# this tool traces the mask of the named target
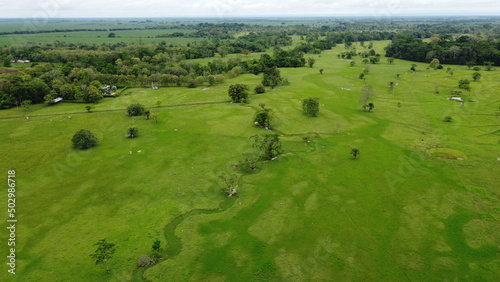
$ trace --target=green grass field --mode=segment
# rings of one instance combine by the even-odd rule
[[[390,66],[383,57],[380,64],[372,65],[365,82],[358,77],[365,67],[359,57],[354,68],[336,56],[345,47],[340,46],[316,56],[315,67],[281,69],[281,74],[292,83],[251,97],[249,104],[228,104],[227,87],[234,83],[247,83],[252,90],[262,77],[246,74],[209,89],[196,88],[128,89],[122,97],[105,99],[95,106],[95,113],[85,113],[84,104],[63,103],[52,106],[35,105],[28,109],[0,110],[1,171],[7,180],[7,170],[15,169],[17,182],[17,275],[8,274],[6,265],[0,275],[2,281],[331,281],[496,281],[500,273],[498,246],[500,242],[499,207],[499,121],[494,114],[500,105],[498,94],[500,71],[482,71],[482,80],[472,83],[472,92],[461,94],[466,101],[463,107],[447,98],[460,79],[469,78],[474,71],[455,65],[453,77],[441,70],[426,70],[427,64],[418,64],[416,74],[409,71],[412,62],[397,60]],[[252,125],[252,119],[261,102],[275,112],[275,127],[283,143],[284,155],[273,161],[263,163],[260,172],[241,175],[237,199],[227,198],[216,179],[219,172],[237,172],[233,166],[244,153],[251,150],[250,135],[272,133]],[[89,256],[101,237],[117,244],[117,252],[110,262],[111,274],[106,274],[102,265],[96,266]],[[164,259],[152,267],[138,270],[135,265],[140,254],[149,254],[153,240],[159,238],[166,250]],[[101,143],[90,151],[76,151],[71,146],[71,136],[81,128],[92,130]],[[134,102],[143,103],[160,116],[157,124],[142,117],[130,118],[125,113],[126,106]],[[364,82],[372,85],[375,91],[373,112],[363,112],[358,101]],[[320,97],[320,115],[309,119],[301,113],[301,99]],[[134,139],[125,138],[126,128],[136,125],[140,135]],[[6,254],[8,233],[0,232],[1,254]],[[350,146],[356,146],[361,152],[356,161],[350,154]],[[376,42],[375,46],[380,53],[387,42]],[[390,81],[397,83],[393,93],[387,88]],[[4,188],[0,202],[6,203],[7,192]],[[303,141],[305,135],[313,136],[311,144]],[[443,122],[444,116],[452,116],[453,122]],[[434,85],[439,85],[440,94],[434,93]]]

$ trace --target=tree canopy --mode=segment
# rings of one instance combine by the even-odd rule
[[[72,138],[72,142],[74,147],[81,150],[90,148],[96,146],[98,143],[98,139],[89,130],[81,129],[74,134]]]
[[[244,84],[234,84],[229,86],[228,93],[233,102],[238,103],[246,103],[248,98],[248,86]]]
[[[315,97],[309,97],[311,98],[304,99],[302,103],[302,107],[303,111],[304,114],[311,117],[315,117],[318,116],[319,110],[319,98]]]

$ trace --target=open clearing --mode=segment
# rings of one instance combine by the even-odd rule
[[[373,85],[375,109],[370,113],[361,111],[358,101],[364,81],[358,78],[365,66],[357,56],[354,68],[336,56],[345,48],[341,45],[315,56],[315,67],[281,69],[281,74],[292,83],[251,97],[249,104],[228,104],[227,88],[232,83],[246,83],[252,89],[263,77],[246,74],[205,90],[198,88],[129,89],[123,97],[102,99],[93,113],[85,113],[84,104],[70,103],[0,111],[1,171],[17,170],[18,260],[17,274],[9,281],[125,281],[146,279],[153,281],[251,281],[255,280],[294,281],[314,280],[319,281],[495,281],[500,274],[498,251],[500,242],[499,207],[499,121],[493,113],[499,108],[500,71],[482,71],[482,77],[465,96],[479,102],[466,102],[464,106],[447,98],[460,79],[469,78],[473,72],[464,66],[453,66],[455,73],[452,77],[443,70],[425,70],[426,64],[418,64],[416,74],[409,71],[412,62],[397,60],[391,65],[382,57],[381,63],[372,65],[365,82]],[[233,165],[251,146],[249,136],[270,132],[252,125],[252,119],[260,103],[265,103],[276,115],[275,127],[283,142],[284,156],[263,164],[260,172],[241,176],[238,198],[227,199],[215,177],[222,171],[234,171]],[[110,262],[111,274],[107,274],[88,257],[101,237],[117,244],[117,252]],[[155,238],[161,239],[167,253],[163,262],[139,272],[135,265],[138,255],[148,253]],[[72,135],[81,128],[92,130],[101,143],[90,151],[74,151],[70,142]],[[126,116],[125,107],[134,102],[142,103],[159,115],[159,122]],[[320,115],[314,119],[302,115],[301,100],[312,96],[320,98]],[[125,138],[126,129],[133,125],[139,129],[140,137],[132,139]],[[351,145],[360,149],[360,157],[356,160],[349,154]],[[378,42],[374,45],[380,53],[387,42]],[[387,88],[390,81],[396,82],[394,93]],[[443,122],[444,116],[453,116],[453,122]],[[305,135],[312,136],[311,143],[302,141]],[[440,85],[440,94],[434,94],[434,85]],[[6,233],[2,231],[0,240],[7,241]]]

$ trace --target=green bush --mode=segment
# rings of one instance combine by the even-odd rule
[[[138,136],[138,128],[134,127],[131,127],[127,129],[127,137],[130,138],[134,138]]]
[[[141,104],[132,104],[127,107],[127,114],[130,116],[140,116],[144,115],[145,111],[146,111],[144,106]]]
[[[266,89],[265,91],[265,86],[261,84],[259,84],[255,87],[254,91],[255,89],[255,93],[260,94],[265,93]]]
[[[72,142],[75,148],[83,150],[86,149],[96,146],[98,144],[98,140],[93,134],[93,133],[87,130],[83,129],[82,129],[77,132],[73,135]]]
[[[244,84],[235,84],[230,86],[228,90],[228,94],[231,98],[233,102],[238,103],[245,103],[247,102],[248,94],[248,86]]]
[[[304,99],[302,103],[303,113],[308,116],[313,117],[314,117],[318,116],[319,108],[319,98],[315,97],[311,97],[311,98]]]

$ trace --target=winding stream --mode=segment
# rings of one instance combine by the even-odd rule
[[[165,251],[163,254],[163,260],[171,259],[177,256],[181,252],[182,248],[182,244],[181,239],[174,233],[179,224],[188,218],[195,215],[204,214],[213,214],[223,212],[232,207],[238,197],[228,197],[221,202],[218,208],[212,209],[195,209],[178,216],[166,225],[163,229],[163,233],[165,238],[167,242],[167,246]],[[140,267],[133,271],[133,281],[147,281],[143,276],[144,271],[149,267]]]

